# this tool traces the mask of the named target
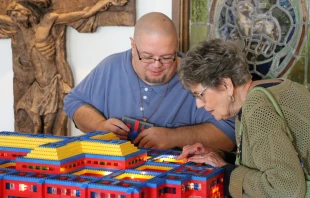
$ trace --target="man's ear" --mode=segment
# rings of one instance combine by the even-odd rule
[[[136,52],[135,48],[136,50],[136,46],[133,38],[131,36],[130,39],[132,51],[131,54],[132,52],[132,56],[133,58]]]
[[[133,38],[131,37],[130,36],[131,48],[134,49],[135,49],[135,43]]]
[[[227,92],[229,96],[233,95],[234,89],[234,88],[231,78],[223,78],[223,85]]]

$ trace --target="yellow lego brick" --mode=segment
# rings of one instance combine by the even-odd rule
[[[12,162],[7,162],[9,163],[2,164],[1,163],[0,168],[2,168],[15,167],[16,165],[16,163]]]
[[[140,170],[151,169],[155,170],[168,171],[174,168],[171,167],[161,166],[148,165],[144,165],[142,166],[141,166],[135,169],[136,170]]]
[[[32,138],[16,136],[0,136],[0,146],[2,147],[6,147],[23,148],[27,148],[31,149],[43,144],[45,144],[51,142],[55,142],[62,141],[61,139],[45,138],[47,139],[37,138]]]
[[[113,133],[110,132],[110,133],[102,135],[97,135],[89,138],[91,139],[95,139],[108,140],[119,140],[120,138]]]
[[[156,162],[164,162],[177,163],[181,164],[186,163],[182,160],[178,160],[174,158],[167,158],[169,157],[166,158],[162,157],[164,158],[159,158],[153,161]]]
[[[95,174],[104,176],[108,175],[112,173],[111,171],[95,170],[83,169],[85,170],[83,170],[73,173],[75,175],[80,175],[91,174]]]
[[[109,155],[124,156],[138,151],[137,147],[136,147],[132,144],[130,142],[126,142],[121,144],[108,144],[110,143],[104,144],[100,142],[94,142],[82,141],[81,143],[83,152],[85,153],[100,154],[105,155]]]
[[[34,149],[24,157],[29,158],[47,159],[52,160],[60,160],[75,156],[76,155],[78,155],[82,153],[82,150],[79,142],[71,142],[73,143],[68,143],[68,144],[61,147],[54,148],[44,147],[38,147]]]
[[[149,175],[140,174],[128,173],[125,173],[121,174],[115,177],[117,179],[131,178],[133,179],[137,178],[142,179],[150,179],[154,177],[155,176]]]

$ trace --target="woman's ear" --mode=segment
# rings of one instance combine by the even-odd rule
[[[229,96],[232,96],[233,94],[234,88],[231,78],[223,78],[223,85],[226,90],[227,91]]]

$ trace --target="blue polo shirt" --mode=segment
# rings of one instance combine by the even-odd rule
[[[145,118],[151,117],[148,122],[160,127],[164,127],[173,128],[182,126],[199,124],[205,122],[211,123],[220,129],[235,143],[234,126],[234,119],[223,121],[216,121],[213,116],[202,108],[198,109],[196,106],[196,101],[187,90],[183,89],[176,73],[170,81],[167,88],[167,84],[152,86],[148,85],[140,79],[140,90],[139,89],[138,77],[133,69],[132,62],[132,56],[131,49],[124,52],[114,54],[106,58],[85,77],[64,99],[64,109],[71,120],[76,110],[83,105],[90,104],[102,113],[107,119],[112,118],[116,118],[121,120],[125,116],[130,118],[142,120],[143,116],[141,109],[140,96],[140,91],[142,97]]]

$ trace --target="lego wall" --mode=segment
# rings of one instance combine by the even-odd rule
[[[77,84],[104,58],[111,54],[129,49],[130,47],[130,42],[129,37],[133,37],[134,27],[99,27],[95,33],[79,33],[75,30],[69,27],[67,30],[67,59],[72,69],[75,82]],[[13,79],[12,62],[11,39],[0,39],[0,88],[2,97],[0,99],[0,107],[1,111],[0,116],[0,121],[1,131],[14,131],[13,100]],[[155,11],[163,13],[170,17],[172,16],[172,0],[158,0],[154,1],[140,0],[136,0],[136,13],[137,19],[146,13]],[[77,135],[82,133],[74,127],[70,121],[69,126],[71,135]]]

